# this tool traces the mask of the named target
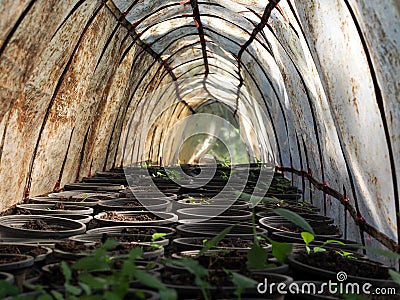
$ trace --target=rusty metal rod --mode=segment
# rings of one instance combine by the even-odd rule
[[[365,220],[350,203],[348,198],[338,191],[330,187],[325,184],[318,181],[312,175],[305,171],[301,170],[297,170],[293,168],[289,167],[276,167],[276,169],[282,172],[288,172],[296,174],[303,177],[309,180],[309,181],[314,187],[328,195],[329,195],[341,202],[349,212],[355,223],[358,226],[364,231],[369,234],[386,247],[390,250],[394,252],[400,252],[399,244],[377,229],[373,226],[369,224]]]

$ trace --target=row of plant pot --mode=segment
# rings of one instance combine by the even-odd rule
[[[43,263],[35,262],[25,269],[38,271],[36,284],[44,285],[47,292],[58,290],[65,296],[73,291],[80,296],[88,294],[81,284],[87,284],[87,273],[93,278],[115,283],[114,289],[107,285],[103,293],[122,288],[118,283],[128,283],[130,291],[124,290],[125,299],[139,298],[138,289],[151,292],[144,295],[146,299],[168,298],[195,299],[208,297],[212,299],[231,299],[240,296],[244,299],[283,299],[284,295],[275,288],[268,294],[261,294],[257,286],[265,281],[289,285],[300,280],[337,280],[336,276],[339,270],[347,273],[354,282],[372,282],[377,285],[394,286],[387,267],[369,261],[359,253],[359,244],[339,239],[340,234],[331,219],[318,214],[318,209],[295,198],[275,200],[271,202],[267,197],[255,206],[255,216],[243,200],[226,203],[226,199],[208,201],[204,196],[189,198],[179,194],[166,200],[177,205],[176,214],[168,212],[148,212],[111,209],[125,203],[136,208],[133,197],[127,192],[106,192],[100,189],[107,186],[107,174],[102,173],[103,182],[92,190],[88,189],[83,193],[72,189],[46,197],[59,200],[75,197],[82,200],[75,209],[69,209],[71,204],[61,203],[69,210],[83,210],[95,219],[85,224],[75,221],[47,215],[25,215],[0,217],[0,239],[7,235],[9,240],[29,242],[35,240],[49,243],[53,247]],[[284,208],[298,213],[309,223],[314,233],[312,237],[305,235],[301,227],[279,214],[277,208]],[[222,214],[203,222],[197,222],[203,218],[208,218],[218,207],[218,203],[236,205]],[[107,197],[86,208],[82,203],[87,200],[87,194]],[[275,177],[281,188],[290,187],[290,182],[277,173]],[[326,226],[334,232],[329,235],[319,234],[318,229]],[[52,210],[47,207],[22,207],[21,210],[37,209]],[[173,185],[163,183],[162,190],[171,191]],[[186,219],[184,224],[177,224],[178,217]],[[92,281],[91,291],[96,293],[96,286]],[[331,295],[321,295],[320,299],[330,299]],[[17,285],[23,286],[24,280],[19,279]],[[304,298],[316,295],[296,295]],[[55,205],[58,201],[42,204]],[[76,272],[67,279],[69,272]],[[326,242],[334,238],[337,242]],[[48,238],[41,239],[44,233]],[[126,198],[119,201],[118,196]],[[128,268],[131,272],[122,272]],[[202,189],[198,194],[204,194]]]

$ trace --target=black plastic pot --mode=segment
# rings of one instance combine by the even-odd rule
[[[93,220],[93,217],[88,215],[65,215],[61,214],[56,216],[72,220],[77,221],[86,225],[92,220]]]
[[[193,237],[194,236],[205,236],[210,237],[218,235],[222,231],[228,227],[232,226],[233,224],[221,222],[202,222],[198,223],[186,224],[179,225],[175,228],[180,235]],[[226,234],[226,237],[238,237],[250,239],[254,237],[253,232],[253,227],[249,225],[234,225],[228,234]],[[266,230],[257,227],[256,232],[258,236],[262,236],[267,234]]]
[[[200,198],[196,199],[185,198],[180,200],[176,201],[176,207],[180,209],[183,208],[209,207],[215,208],[221,207],[233,209],[246,209],[250,206],[247,202],[241,201],[234,201],[226,199],[204,199]]]
[[[22,287],[25,276],[27,269],[34,265],[34,259],[32,256],[20,254],[0,254],[0,272],[8,272],[13,274],[16,285],[20,288]],[[13,260],[11,261],[3,261],[5,260]]]
[[[0,280],[3,280],[8,283],[13,284],[14,282],[14,278],[13,274],[5,272],[0,272]]]
[[[162,193],[161,195],[161,199],[173,200],[177,199],[177,195],[175,193],[169,192],[162,192],[158,189],[158,193],[153,192],[139,191],[134,194],[130,188],[119,191],[119,198],[132,198],[136,199],[136,195],[139,199],[156,198],[160,198],[160,192]]]
[[[52,252],[51,248],[41,246],[25,244],[21,243],[0,243],[0,253],[5,254],[21,254],[28,255],[34,257],[34,261],[35,263],[39,263],[43,262],[50,256]]]
[[[178,251],[176,252],[195,250],[201,250],[204,246],[204,241],[210,239],[210,237],[188,237],[184,238],[177,238],[172,241],[172,247]],[[228,246],[225,245],[221,246],[221,242],[218,246],[219,249],[236,250],[246,251],[250,250],[250,247]],[[234,241],[243,240],[247,241],[249,245],[252,243],[253,239],[246,239],[234,237],[225,238],[220,241],[223,243],[231,243]],[[263,245],[263,248],[270,252],[272,248],[268,243],[267,245]]]
[[[95,184],[96,185],[100,183],[101,184],[113,184],[124,185],[124,186],[128,185],[126,178],[121,178],[123,177],[118,178],[102,177],[93,177],[89,178],[85,177],[82,179],[83,183]]]
[[[301,244],[305,245],[300,233],[284,232],[273,232],[271,238],[276,241],[281,242]],[[361,251],[363,245],[353,241],[339,238],[333,239],[341,242],[345,244],[343,245],[336,243],[330,243],[325,247],[340,249],[344,249],[354,251],[354,252]],[[323,244],[323,243],[332,238],[324,236],[316,235],[314,241],[309,246],[319,246]]]
[[[203,299],[202,293],[200,287],[196,286],[194,277],[188,273],[184,273],[173,275],[168,278],[165,273],[162,277],[163,281],[168,288],[172,288],[177,291],[179,299]],[[294,280],[291,277],[280,274],[270,274],[263,275],[254,274],[250,277],[260,283],[263,283],[265,279],[270,283],[275,283],[275,288],[280,282],[287,286]],[[227,285],[215,287],[215,285],[211,287],[210,292],[212,299],[235,299],[234,292],[236,288],[233,284],[231,285]],[[241,299],[260,299],[260,294],[255,287],[252,289],[246,289],[243,291]],[[284,300],[284,295],[280,295],[276,289],[272,289],[272,293],[268,293],[261,295],[262,299]],[[190,280],[194,280],[189,284],[179,284],[179,282],[190,282]],[[214,274],[211,276],[217,278]],[[224,279],[225,283],[228,280]],[[220,275],[224,276],[221,272]]]
[[[38,203],[46,203],[50,204],[61,203],[65,205],[75,205],[87,207],[96,207],[100,201],[105,200],[110,200],[118,198],[118,193],[114,194],[108,193],[91,193],[81,192],[73,196],[66,198],[42,197],[36,197],[30,198],[31,202]]]
[[[340,299],[339,296],[329,292],[329,290],[326,282],[318,281],[297,281],[297,280],[292,283],[292,288],[291,288],[294,293],[288,293],[287,299],[294,300],[298,299],[303,300],[335,300]],[[319,292],[324,290],[324,293]],[[315,290],[314,288],[315,285]]]
[[[28,268],[34,264],[34,259],[32,256],[20,254],[0,254],[0,271],[11,271]],[[4,259],[15,259],[15,261],[9,262],[3,262]]]
[[[99,183],[94,184],[92,183],[72,183],[64,185],[64,191],[77,190],[98,191],[102,191],[117,192],[124,189],[126,187],[123,185],[119,184]]]
[[[341,278],[345,278],[346,282],[369,283],[373,284],[376,287],[397,287],[396,283],[390,279],[390,276],[388,272],[389,268],[383,265],[366,259],[360,258],[355,259],[349,258],[345,258],[340,256],[334,261],[330,261],[329,258],[324,260],[331,266],[330,268],[324,267],[317,267],[308,261],[307,263],[303,263],[301,257],[307,257],[305,252],[292,254],[288,258],[288,262],[293,271],[294,278],[308,280],[331,280],[335,282],[342,282]],[[353,271],[358,272],[357,270],[364,270],[368,265],[372,266],[377,272],[369,272],[367,277],[363,277],[356,275],[351,275]],[[348,270],[338,266],[338,262],[337,259],[348,260]],[[378,273],[386,274],[384,278],[376,277]],[[343,277],[339,277],[338,272],[342,272]],[[337,270],[331,268],[341,268]],[[331,253],[332,251],[325,251]],[[318,255],[323,253],[317,253]]]
[[[239,273],[247,270],[248,273],[253,274],[265,275],[270,273],[279,274],[287,274],[289,268],[287,264],[281,263],[274,258],[270,258],[267,263],[271,265],[267,268],[255,269],[248,269],[246,265],[246,259],[248,251],[236,250],[216,249],[218,250],[210,250],[199,257],[199,251],[201,250],[184,251],[172,254],[172,258],[176,259],[180,259],[184,257],[189,257],[196,260],[207,269],[217,271],[222,269],[222,267],[215,268],[215,264],[233,264],[234,266],[226,268]],[[167,263],[166,267],[177,272],[181,273],[185,271],[185,268],[171,263]],[[221,253],[221,257],[217,256]]]
[[[98,208],[99,210],[108,211],[121,211],[125,210],[134,211],[154,211],[167,212],[171,210],[172,205],[170,200],[160,198],[148,199],[144,199],[140,201],[130,198],[120,198],[113,200],[104,200],[99,202]]]
[[[164,253],[164,248],[157,248],[150,246],[145,245],[129,244],[119,244],[116,248],[108,250],[107,254],[110,258],[114,258],[123,257],[128,255],[130,250],[136,247],[143,247],[142,260],[156,260],[160,258]],[[95,248],[100,247],[100,243],[97,244],[93,243],[85,243],[75,242],[78,243],[87,245],[87,250],[66,251],[60,247],[60,244],[57,244],[54,250],[54,257],[61,260],[76,260],[86,256],[91,255],[91,251]]]
[[[152,218],[156,218],[155,220],[143,221],[138,221],[120,220],[122,221],[105,219],[103,218],[107,215],[106,211],[95,216],[94,219],[100,224],[106,226],[120,226],[124,225],[128,226],[137,225],[146,225],[144,226],[154,225],[158,226],[160,225],[171,224],[177,221],[178,217],[172,213],[156,212],[158,213],[148,212],[119,211],[115,213],[121,217],[132,218],[139,216],[147,216]]]
[[[0,217],[0,228],[2,237],[13,237],[30,238],[28,239],[37,238],[45,239],[48,238],[64,238],[86,232],[86,226],[82,223],[68,219],[50,216],[38,215],[31,215],[27,216],[23,215],[12,215]],[[41,223],[49,228],[45,230],[37,229],[26,229],[22,226],[27,226],[29,223],[40,228]]]
[[[313,214],[299,213],[300,217],[301,216],[307,221],[311,224],[312,223],[318,223],[333,224],[334,222],[333,218],[317,214]],[[267,217],[270,222],[281,222],[287,220],[285,218],[278,215],[273,212],[260,212],[256,214],[258,218],[262,218]]]
[[[282,222],[276,223],[268,222],[267,218],[263,218],[258,221],[262,226],[268,230],[269,235],[271,235],[275,232],[292,232],[296,233],[296,232],[300,233],[300,232],[305,230],[290,222]],[[342,234],[337,226],[332,224],[310,224],[314,231],[317,236],[321,236],[335,238],[340,238]]]
[[[163,233],[167,234],[163,237],[170,239],[176,233],[175,229],[167,227],[157,226],[113,226],[111,227],[105,227],[88,230],[86,233],[89,234],[101,234],[105,233],[110,234],[142,234],[151,235],[155,233]]]
[[[320,209],[316,207],[309,204],[301,205],[304,202],[294,203],[292,204],[288,202],[281,202],[279,203],[259,203],[257,206],[257,210],[263,212],[271,212],[272,209],[279,208],[285,208],[297,213],[300,213],[315,214],[320,212]]]
[[[251,211],[230,209],[224,211],[224,207],[204,207],[202,206],[197,208],[188,208],[178,209],[177,213],[180,219],[200,219],[204,220],[211,219],[215,221],[221,220],[222,221],[226,220],[235,221],[246,221],[252,219],[252,215]]]
[[[166,246],[169,244],[169,240],[164,238],[160,238],[153,242],[152,239],[152,235],[134,234],[115,234],[99,233],[95,234],[94,233],[90,234],[86,234],[74,236],[68,239],[81,242],[100,243],[104,239],[110,239],[118,241],[120,243],[136,243],[142,245],[147,245],[156,244],[162,246]]]
[[[52,204],[21,204],[16,206],[18,209],[22,209],[36,215],[74,215],[72,214],[79,215],[89,215],[93,213],[93,209],[89,207],[80,206],[76,205],[62,205],[63,209],[57,208],[59,206]]]

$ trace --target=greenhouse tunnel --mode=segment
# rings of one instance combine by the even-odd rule
[[[239,133],[245,139],[240,161],[272,160],[268,154],[273,147],[273,163],[304,191],[304,196],[341,227],[344,237],[354,239],[368,245],[398,251],[400,143],[399,77],[400,7],[398,0],[377,1],[363,0],[268,0],[211,0],[199,1],[139,0],[89,1],[73,0],[1,0],[0,5],[0,211],[4,210],[33,196],[42,194],[100,171],[148,160],[163,164],[199,162],[216,142],[199,131],[198,138],[187,139],[179,122],[188,117],[204,114],[205,118],[197,120],[207,131],[224,138],[237,139]]]

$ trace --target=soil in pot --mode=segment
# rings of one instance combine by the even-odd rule
[[[299,233],[283,232],[273,232],[271,238],[276,241],[280,242],[295,243],[300,245],[301,243],[304,247],[304,241]],[[337,238],[334,239],[341,242],[344,244],[334,243],[330,243],[326,246],[327,248],[344,249],[350,250],[354,252],[361,252],[362,245],[354,241]],[[319,246],[331,238],[317,235],[310,245],[311,246]]]
[[[211,250],[198,257],[199,251],[184,251],[173,255],[173,258],[189,257],[197,260],[201,265],[207,269],[212,270],[222,270],[226,269],[233,270],[242,274],[259,273],[284,273],[288,271],[288,266],[279,262],[275,259],[271,257],[266,261],[266,266],[258,269],[249,269],[247,265],[247,258],[248,252],[240,250],[228,250],[225,249],[221,250]],[[168,266],[172,267],[174,266],[169,264]],[[178,269],[182,269],[180,266]]]
[[[90,254],[91,251],[101,246],[101,243],[87,243],[72,241],[69,241],[56,244],[54,252],[60,259],[65,259],[74,260],[86,255]],[[128,244],[120,244],[108,250],[109,257],[116,257],[129,254],[130,251],[135,248],[140,247],[143,249],[143,259],[148,259],[157,258],[161,256],[164,252],[162,247],[161,249],[150,246],[134,244]]]
[[[94,217],[98,222],[99,224],[106,225],[126,225],[128,226],[137,224],[138,225],[158,225],[169,224],[175,222],[178,218],[175,214],[171,213],[159,212],[151,212],[143,211],[145,212],[125,211],[109,211],[98,214]]]
[[[44,214],[54,215],[67,214],[65,215],[72,214],[79,214],[77,215],[87,214],[89,215],[93,213],[93,209],[92,208],[75,205],[68,205],[62,202],[54,202],[56,203],[42,204],[25,204],[17,205],[18,212],[19,210],[21,214],[28,212],[31,214],[39,214],[43,215]]]
[[[176,274],[167,271],[162,274],[162,280],[169,288],[173,288],[177,290],[180,299],[204,299],[200,287],[197,286],[195,276],[186,272],[180,274]],[[210,299],[235,299],[238,298],[232,294],[236,288],[232,282],[230,275],[223,271],[209,271],[206,280],[210,285],[211,287],[209,291]],[[258,275],[260,274],[243,274],[248,276],[257,282],[264,282],[265,278],[267,278],[268,282],[277,284],[283,281],[287,286],[294,280],[292,278],[284,275],[278,274]],[[255,288],[251,289],[245,289],[242,294],[242,300],[247,296],[254,296],[259,299],[260,295]],[[263,295],[262,299],[276,299],[276,291],[273,291],[273,294],[267,294]]]
[[[224,207],[204,207],[203,206],[196,208],[185,208],[177,210],[178,215],[184,219],[191,219],[200,218],[204,219],[225,220],[240,221],[251,220],[253,214],[249,211],[245,210],[230,209],[224,210]]]
[[[111,239],[116,241],[120,243],[136,243],[144,245],[156,244],[162,246],[168,246],[169,240],[164,238],[160,238],[154,241],[152,235],[134,234],[119,234],[99,233],[97,234],[85,234],[71,237],[70,239],[75,241],[88,242],[94,242],[98,243],[103,241],[107,239]]]
[[[183,236],[215,236],[228,227],[233,225],[225,222],[200,222],[193,224],[186,224],[178,225],[176,228],[179,234]],[[232,237],[253,238],[254,236],[253,227],[248,225],[235,225],[225,237]],[[256,228],[256,232],[259,237],[267,233],[264,229]]]
[[[86,226],[82,223],[68,219],[53,216],[43,215],[31,215],[27,216],[23,215],[12,215],[8,216],[0,217],[0,225],[2,236],[6,238],[14,238],[18,237],[23,238],[25,243],[25,239],[36,239],[63,238],[83,233],[86,229]]]
[[[100,201],[99,206],[99,210],[112,211],[124,210],[137,211],[165,211],[170,209],[171,203],[170,201],[166,199],[156,198],[152,198],[144,199],[140,201],[136,199],[132,198],[118,198],[120,199]]]
[[[302,252],[296,255],[295,259],[304,264],[307,265],[337,273],[341,271],[344,272],[348,275],[367,278],[389,280],[390,276],[387,267],[377,263],[360,259],[345,257],[337,251],[329,249],[329,250],[322,252],[313,252],[309,254]]]
[[[290,222],[273,223],[268,221],[265,217],[259,220],[260,224],[266,228],[271,234],[276,231],[281,232],[302,233],[304,229]],[[312,228],[313,228],[316,235],[340,237],[341,235],[339,228],[335,225],[331,224],[318,223],[320,224],[311,224]]]
[[[114,226],[110,227],[105,227],[88,230],[86,233],[89,234],[99,234],[103,233],[114,234],[141,234],[152,235],[156,233],[166,233],[165,238],[170,238],[177,232],[172,228],[165,227],[159,226]]]
[[[135,216],[130,217],[119,214],[115,211],[109,211],[111,212],[106,212],[101,218],[101,219],[115,221],[129,221],[133,222],[152,221],[159,220],[158,216],[153,215],[143,214],[139,214]]]
[[[53,251],[49,248],[38,245],[39,246],[33,245],[20,244],[14,243],[16,244],[8,243],[3,243],[5,244],[0,244],[0,253],[3,254],[22,254],[31,256],[35,258],[35,262],[43,261],[49,254]]]
[[[176,249],[180,251],[191,250],[201,250],[204,246],[205,241],[209,240],[209,237],[195,237],[191,238],[179,238],[173,240],[173,245]],[[234,237],[230,238],[224,238],[215,246],[219,248],[234,250],[238,249],[245,250],[250,250],[253,243],[253,239],[245,239],[238,237]],[[271,250],[271,245],[265,240],[260,240],[259,242],[261,246],[268,250]]]

